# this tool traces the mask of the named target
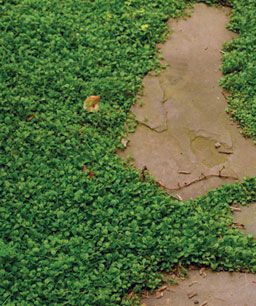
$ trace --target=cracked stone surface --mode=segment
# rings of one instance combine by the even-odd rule
[[[234,212],[234,218],[235,222],[239,223],[244,225],[244,229],[241,230],[245,232],[246,233],[252,234],[256,239],[256,203],[252,203],[247,206],[240,207],[241,211],[239,212]],[[255,302],[256,304],[256,299]]]
[[[235,35],[226,29],[230,11],[226,8],[207,7],[203,4],[196,4],[191,17],[186,20],[169,20],[169,26],[173,33],[167,42],[159,46],[165,61],[170,66],[158,76],[149,75],[144,78],[144,97],[138,98],[138,102],[132,109],[139,123],[135,133],[129,136],[130,141],[125,151],[119,153],[123,157],[132,156],[137,167],[142,169],[145,165],[154,177],[173,194],[184,199],[194,198],[220,185],[256,175],[256,147],[253,142],[243,137],[238,128],[225,113],[226,101],[218,82],[222,75],[219,69],[221,62],[221,50],[223,43],[232,39]],[[189,271],[189,278],[183,281],[177,286],[169,286],[160,297],[154,294],[141,300],[143,306],[184,306],[188,305],[221,306],[256,306],[256,275],[245,273],[235,273],[206,271],[206,277],[202,277],[198,271]],[[245,231],[256,236],[256,205],[251,205],[247,207],[241,207],[241,212],[234,212],[234,221],[245,225]],[[197,293],[193,298],[187,297],[193,291]],[[202,174],[207,175],[207,179],[201,180]],[[223,177],[215,177],[219,172]]]
[[[169,20],[169,26],[172,31],[170,38],[162,45],[158,45],[168,67],[158,77],[150,74],[144,78],[144,96],[138,98],[138,102],[132,109],[139,123],[136,132],[128,137],[130,141],[125,151],[119,154],[124,157],[132,156],[137,167],[142,169],[145,165],[153,177],[172,193],[184,199],[194,198],[220,185],[256,175],[256,147],[251,140],[244,138],[237,127],[225,112],[227,104],[221,88],[218,83],[222,75],[219,69],[221,62],[221,50],[224,43],[232,39],[235,35],[226,29],[230,10],[226,8],[207,7],[203,4],[196,4],[190,19]],[[217,176],[221,170],[222,177]],[[202,179],[204,174],[208,179]]]
[[[256,276],[254,275],[245,273],[213,272],[206,270],[204,275],[200,275],[199,271],[190,271],[187,279],[180,281],[178,286],[170,286],[163,292],[163,296],[160,298],[153,294],[142,300],[142,305],[147,306],[191,306],[200,305],[209,306],[256,306]]]
[[[160,84],[160,80],[155,77],[146,76],[143,81],[144,95],[140,102],[133,106],[133,113],[136,114],[136,120],[140,123],[152,130],[159,133],[163,132],[167,130],[167,112],[162,102],[164,98],[164,94]],[[144,100],[146,102],[144,105]],[[152,96],[152,92],[154,93]],[[139,106],[142,105],[143,107]]]

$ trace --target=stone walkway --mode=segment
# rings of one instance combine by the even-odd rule
[[[221,62],[221,51],[223,44],[233,38],[234,34],[226,29],[229,17],[229,9],[225,8],[208,7],[203,4],[196,4],[191,18],[169,21],[169,27],[173,32],[169,39],[163,45],[159,47],[168,66],[159,76],[149,75],[144,78],[144,96],[138,98],[138,102],[132,109],[139,123],[136,132],[128,137],[130,141],[126,150],[120,154],[125,157],[132,156],[138,168],[146,167],[153,176],[172,193],[184,199],[194,198],[220,185],[241,180],[246,176],[256,176],[256,147],[251,140],[244,138],[237,127],[225,112],[227,105],[222,88],[217,84],[222,76],[219,69]]]
[[[246,176],[256,176],[256,147],[252,141],[244,138],[235,124],[231,120],[225,112],[226,104],[225,95],[218,83],[222,75],[219,69],[221,62],[221,50],[224,42],[231,40],[235,35],[226,29],[230,11],[226,8],[209,7],[203,4],[196,4],[190,18],[170,21],[169,26],[172,34],[166,42],[159,47],[168,66],[159,76],[151,74],[144,78],[144,96],[138,98],[138,102],[132,109],[139,123],[136,132],[129,136],[129,143],[126,150],[119,154],[124,157],[132,156],[137,167],[142,169],[145,165],[158,182],[162,185],[172,194],[181,199],[194,198],[220,185],[241,180]],[[159,291],[141,301],[144,306],[184,306],[188,305],[215,306],[256,306],[256,275],[241,273],[216,272],[206,271],[202,273],[193,270],[189,272],[188,278],[179,282],[179,286],[168,286],[163,292]],[[256,204],[234,212],[236,222],[244,224],[246,231],[256,235]]]

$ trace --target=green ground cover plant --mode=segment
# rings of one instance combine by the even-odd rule
[[[1,56],[0,77],[0,247],[0,305],[127,305],[131,302],[124,297],[130,290],[139,291],[143,288],[155,288],[161,281],[161,271],[168,271],[177,264],[184,265],[195,263],[216,269],[256,271],[256,243],[252,236],[242,234],[233,226],[229,204],[236,203],[244,204],[256,201],[256,178],[251,178],[240,184],[228,185],[194,201],[182,202],[172,199],[149,178],[143,181],[139,173],[120,160],[115,153],[125,132],[125,124],[144,75],[158,66],[155,46],[166,30],[165,21],[170,17],[176,17],[182,14],[189,2],[178,0],[108,0],[61,0],[1,0],[0,5]],[[223,70],[227,75],[224,80],[224,86],[233,92],[229,106],[250,136],[256,136],[253,116],[255,97],[253,70],[254,53],[251,45],[256,28],[252,17],[256,10],[253,1],[235,0],[231,27],[242,35],[226,47]],[[88,113],[83,108],[83,100],[90,95],[101,95],[100,112]],[[234,62],[234,54],[239,54],[240,63]]]
[[[255,50],[256,42],[256,3],[254,0],[244,1],[237,1],[233,1],[233,14],[231,18],[230,29],[239,34],[239,36],[231,42],[226,44],[225,49],[224,61],[222,69],[225,76],[221,83],[223,87],[232,93],[232,95],[228,100],[229,106],[228,111],[240,124],[243,129],[245,134],[256,140],[256,68],[256,54]]]

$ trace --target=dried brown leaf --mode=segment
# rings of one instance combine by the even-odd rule
[[[89,173],[89,178],[93,178],[95,175],[95,173],[91,171]]]
[[[191,299],[194,297],[198,295],[198,293],[196,292],[191,292],[187,294],[188,298]]]
[[[90,112],[95,112],[99,111],[100,96],[89,96],[89,98],[88,96],[84,102],[83,108],[87,111]]]
[[[30,114],[32,115],[27,116],[26,120],[29,121],[30,121],[36,117],[36,115],[34,114]]]
[[[82,170],[82,172],[87,172],[88,169],[86,165],[83,165]]]
[[[204,267],[200,269],[199,274],[203,277],[205,278],[207,275],[205,272],[205,268]]]
[[[198,283],[198,281],[194,281],[188,285],[190,286],[188,287],[191,287],[196,284]]]
[[[162,298],[164,294],[162,293],[164,292],[161,292],[157,291],[155,295],[156,298],[158,299]]]
[[[234,223],[235,226],[240,229],[244,229],[245,227],[245,225],[241,223],[235,222],[237,223]]]
[[[231,210],[237,212],[241,212],[241,208],[232,206],[230,206]]]
[[[125,149],[127,147],[129,140],[124,138],[121,140],[121,143],[124,147]]]
[[[162,292],[166,290],[168,288],[167,285],[164,285],[157,290],[158,292]]]

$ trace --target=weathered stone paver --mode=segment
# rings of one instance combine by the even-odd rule
[[[138,99],[138,103],[132,109],[139,123],[136,132],[130,135],[130,141],[126,150],[120,154],[124,156],[133,156],[137,167],[142,169],[145,165],[154,177],[173,194],[183,199],[194,198],[220,185],[256,175],[256,147],[252,141],[244,138],[237,127],[231,120],[225,112],[227,104],[221,88],[218,84],[221,74],[219,68],[221,64],[221,49],[224,42],[231,40],[235,35],[226,29],[230,10],[226,8],[207,7],[203,4],[197,4],[190,18],[179,20],[170,20],[169,25],[173,32],[169,39],[160,48],[165,61],[170,66],[158,76],[150,74],[144,78],[144,96]],[[142,300],[146,306],[182,306],[191,305],[224,306],[256,306],[256,275],[244,273],[213,272],[207,271],[205,277],[197,271],[189,271],[189,278],[181,282],[179,286],[172,286],[163,292],[163,297],[153,295]],[[245,224],[245,231],[256,235],[256,206],[252,205],[248,207],[242,207],[240,211],[234,212],[234,222]]]
[[[224,8],[208,7],[203,4],[197,4],[191,17],[184,20],[170,20],[169,25],[173,32],[168,41],[159,47],[168,66],[159,76],[150,74],[144,78],[144,96],[138,98],[138,102],[132,109],[139,123],[136,132],[130,135],[130,141],[126,150],[120,155],[127,156],[133,156],[137,167],[142,169],[145,165],[150,173],[172,193],[178,195],[183,199],[194,198],[220,185],[256,175],[256,147],[251,140],[244,138],[237,127],[225,112],[227,104],[222,89],[218,84],[221,77],[220,67],[221,63],[221,51],[223,44],[233,38],[234,34],[226,29],[230,9]]]

